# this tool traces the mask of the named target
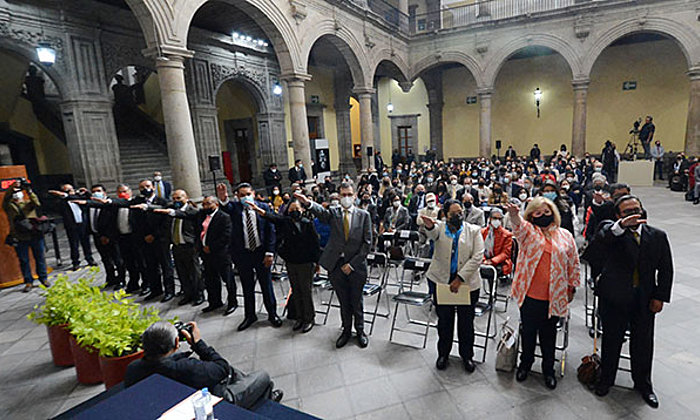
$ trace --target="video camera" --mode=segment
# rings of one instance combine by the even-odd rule
[[[638,120],[634,121],[633,125],[633,129],[629,131],[629,134],[638,134],[640,131],[639,127],[640,127],[642,119],[641,120],[641,116]]]
[[[188,332],[191,338],[193,335],[193,325],[184,323],[179,321],[178,321],[173,324],[174,325],[178,332],[178,336],[181,342],[182,341],[186,341],[186,337],[185,336],[182,332],[183,330]]]

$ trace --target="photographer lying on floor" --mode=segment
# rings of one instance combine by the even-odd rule
[[[153,374],[157,373],[196,389],[208,387],[211,393],[239,406],[248,409],[257,405],[259,401],[267,398],[279,403],[284,393],[280,390],[273,390],[274,385],[267,373],[263,371],[257,371],[246,374],[230,366],[225,359],[203,341],[197,324],[193,322],[186,324],[178,323],[177,327],[168,322],[158,321],[147,328],[142,337],[144,358],[133,362],[127,368],[124,384],[128,387]],[[200,359],[189,357],[192,352],[177,353],[181,339],[187,342]]]

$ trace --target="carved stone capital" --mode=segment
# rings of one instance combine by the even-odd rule
[[[293,16],[297,24],[299,24],[305,19],[307,15],[306,4],[299,0],[290,0],[291,10]]]

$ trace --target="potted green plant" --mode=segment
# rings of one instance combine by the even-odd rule
[[[143,357],[143,352],[140,348],[142,334],[148,326],[160,319],[156,308],[151,307],[144,308],[133,302],[124,291],[115,291],[106,313],[106,321],[103,328],[100,332],[98,341],[93,345],[99,353],[99,360],[103,381],[107,389],[123,381],[127,366],[133,361]]]
[[[40,293],[46,298],[43,303],[35,306],[27,318],[38,324],[46,326],[53,361],[56,366],[72,366],[74,363],[69,341],[70,334],[68,327],[72,315],[78,311],[81,305],[80,292],[81,286],[70,282],[65,274],[57,277],[52,287],[48,288],[42,285]],[[92,281],[92,277],[83,281],[83,282]]]

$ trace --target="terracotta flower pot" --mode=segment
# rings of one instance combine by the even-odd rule
[[[102,377],[98,355],[98,353],[95,349],[89,348],[84,348],[79,345],[73,336],[70,336],[70,344],[77,375],[78,382],[85,384],[96,384],[102,382]]]
[[[103,380],[103,381],[107,390],[123,381],[126,371],[128,365],[132,362],[143,357],[143,351],[139,351],[139,352],[119,357],[107,357],[99,356],[99,362]]]
[[[68,324],[61,324],[63,325],[47,326],[47,331],[53,362],[56,366],[73,366],[74,362],[69,339],[70,334],[66,328]]]

